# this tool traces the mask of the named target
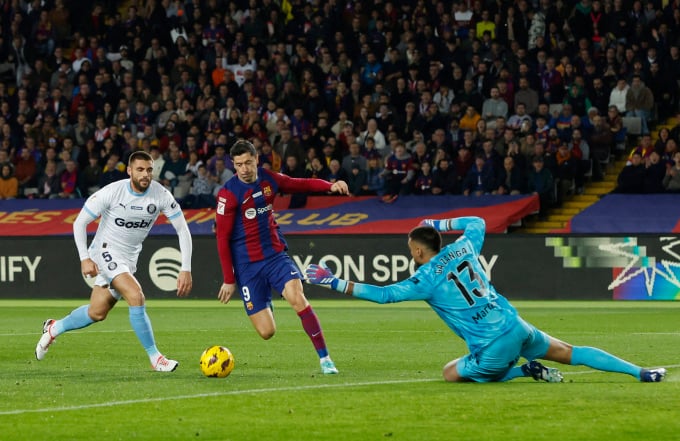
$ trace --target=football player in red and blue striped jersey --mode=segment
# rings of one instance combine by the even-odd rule
[[[246,140],[239,140],[232,147],[230,153],[236,173],[220,190],[217,197],[216,224],[217,245],[223,273],[223,282],[217,298],[227,304],[239,285],[246,312],[258,333],[264,339],[272,338],[276,330],[271,301],[273,289],[282,294],[298,315],[319,356],[322,372],[327,375],[339,373],[329,355],[318,318],[304,295],[301,271],[287,253],[287,245],[273,214],[273,203],[277,193],[330,192],[348,195],[348,186],[343,180],[332,183],[319,179],[293,178],[258,167],[258,154],[253,144]]]

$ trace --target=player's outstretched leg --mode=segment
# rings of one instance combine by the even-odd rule
[[[43,324],[43,333],[36,347],[35,354],[37,360],[43,360],[51,345],[58,335],[71,330],[80,329],[88,326],[95,322],[88,314],[89,309],[89,305],[84,305],[73,310],[70,314],[59,320],[47,319]]]
[[[311,306],[309,305],[297,313],[301,320],[303,328],[308,335],[314,346],[320,359],[320,365],[323,374],[338,374],[339,372],[329,355],[318,318]]]
[[[171,372],[175,370],[179,363],[174,360],[168,359],[160,353],[156,346],[153,332],[150,320],[146,312],[145,305],[139,306],[129,306],[129,317],[131,325],[134,331],[149,357],[153,370],[161,372]]]
[[[574,346],[572,350],[571,365],[582,365],[603,371],[623,373],[630,375],[644,382],[657,382],[662,380],[665,375],[665,369],[644,369],[640,367],[597,348]]]

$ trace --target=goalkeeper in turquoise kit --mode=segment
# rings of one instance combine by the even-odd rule
[[[419,267],[409,279],[383,287],[337,279],[327,267],[313,264],[306,269],[307,282],[326,286],[355,297],[383,304],[414,300],[426,301],[452,331],[466,342],[470,353],[454,360],[444,366],[443,373],[445,380],[453,382],[467,381],[482,382],[506,381],[519,377],[528,377],[549,382],[561,382],[562,376],[558,369],[543,366],[537,359],[549,360],[571,365],[584,365],[598,370],[628,374],[643,382],[657,382],[663,379],[666,372],[665,368],[650,369],[642,368],[596,348],[571,345],[551,337],[523,320],[506,298],[495,291],[478,260],[485,237],[485,221],[477,216],[441,220],[425,220],[408,234],[408,245],[412,258]],[[443,247],[440,231],[463,231],[463,235],[453,243]],[[527,359],[526,363],[518,365],[520,357]]]

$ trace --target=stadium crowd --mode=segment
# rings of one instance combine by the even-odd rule
[[[155,157],[155,175],[186,208],[212,207],[217,189],[234,174],[228,152],[235,139],[247,138],[257,146],[261,165],[294,176],[347,181],[353,195],[376,195],[388,204],[402,194],[540,194],[543,208],[561,202],[566,194],[581,192],[587,179],[600,180],[610,155],[630,155],[630,165],[621,174],[616,191],[646,193],[680,190],[679,156],[680,0],[504,0],[418,1],[220,0],[155,0],[84,2],[72,0],[0,0],[0,198],[84,198],[104,185],[126,177],[125,166],[129,154],[141,148]],[[677,115],[675,128],[661,130],[655,143],[650,135],[653,121],[664,121]],[[628,147],[625,117],[638,122],[641,136]]]

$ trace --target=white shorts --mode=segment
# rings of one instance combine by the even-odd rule
[[[112,296],[118,300],[123,297],[110,285],[115,277],[121,274],[126,273],[134,274],[136,271],[136,262],[119,255],[114,251],[108,248],[90,248],[89,250],[90,257],[96,264],[99,269],[99,273],[96,277],[95,282],[95,286],[99,286],[103,287],[108,285],[109,290]]]

